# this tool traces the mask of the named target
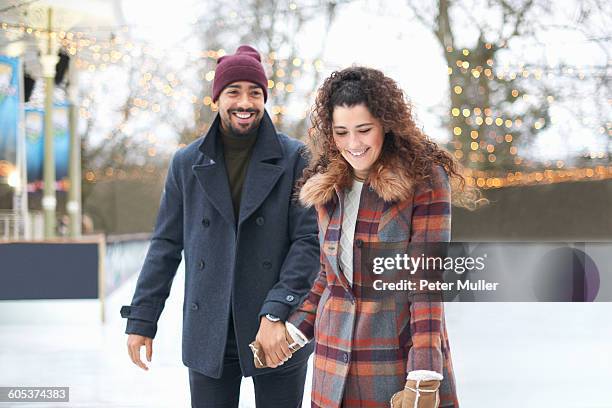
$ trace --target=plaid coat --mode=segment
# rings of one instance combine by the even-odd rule
[[[362,190],[354,238],[354,254],[353,287],[349,285],[338,265],[338,250],[341,231],[343,190],[337,181],[349,173],[346,163],[331,163],[326,172],[311,177],[302,188],[299,199],[306,205],[314,205],[318,213],[319,235],[321,250],[321,269],[312,289],[301,305],[288,319],[310,339],[315,338],[314,376],[312,386],[312,407],[328,408],[389,407],[392,395],[404,387],[407,373],[413,370],[429,370],[441,373],[444,378],[440,387],[440,407],[458,407],[451,357],[444,318],[443,303],[438,295],[426,300],[406,301],[406,296],[373,296],[365,287],[369,271],[361,271],[360,252],[365,243],[374,242],[450,242],[451,202],[448,176],[440,166],[435,167],[425,186],[414,187],[406,177],[383,168],[372,171]]]

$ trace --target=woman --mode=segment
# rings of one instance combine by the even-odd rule
[[[321,251],[321,270],[308,296],[287,321],[288,337],[292,350],[315,338],[314,376],[312,387],[312,407],[390,407],[428,407],[458,407],[449,345],[445,325],[442,299],[438,292],[419,297],[372,295],[370,272],[361,268],[362,252],[371,243],[396,243],[443,242],[450,241],[451,211],[451,192],[449,176],[464,187],[463,179],[453,158],[425,136],[416,126],[410,108],[397,84],[378,70],[361,67],[351,67],[332,74],[319,89],[313,113],[309,141],[312,157],[298,186],[300,201],[307,206],[315,206],[318,216]],[[474,197],[466,190],[460,197],[464,206]]]

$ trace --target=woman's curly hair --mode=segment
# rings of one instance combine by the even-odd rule
[[[310,151],[310,161],[297,185],[298,191],[309,178],[318,173],[324,173],[333,160],[344,160],[334,142],[332,128],[332,117],[334,108],[338,106],[350,107],[361,104],[365,105],[373,116],[379,119],[386,134],[379,160],[380,164],[408,175],[415,185],[423,184],[430,177],[434,163],[442,166],[450,177],[453,194],[453,204],[470,209],[476,208],[482,201],[480,191],[474,187],[466,185],[461,166],[452,155],[442,149],[419,129],[414,120],[412,112],[413,107],[405,98],[403,92],[395,81],[376,69],[356,66],[333,72],[324,82],[318,91],[313,109],[310,116],[312,124],[309,130],[307,143]]]

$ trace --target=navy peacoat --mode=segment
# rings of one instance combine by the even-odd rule
[[[169,168],[155,228],[131,305],[122,307],[121,316],[128,318],[126,332],[153,338],[183,251],[185,260],[185,295],[183,307],[182,359],[186,366],[213,378],[221,377],[230,310],[233,318],[242,372],[245,376],[267,373],[270,369],[255,369],[248,344],[256,337],[261,316],[269,312],[285,320],[307,294],[319,269],[318,231],[315,211],[303,207],[293,196],[294,185],[307,163],[302,143],[276,131],[266,111],[262,120],[249,164],[241,198],[239,217],[235,220],[221,143],[218,137],[219,115],[215,120],[207,134],[176,153]],[[313,348],[310,344],[277,370],[293,366],[307,359]]]

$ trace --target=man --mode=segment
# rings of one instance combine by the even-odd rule
[[[301,143],[277,132],[264,107],[267,96],[267,79],[257,51],[249,46],[240,46],[235,54],[219,58],[213,85],[213,100],[217,101],[219,112],[206,135],[175,154],[169,169],[155,229],[131,305],[122,307],[121,314],[127,318],[128,352],[133,362],[144,370],[149,369],[140,359],[140,349],[144,344],[148,362],[152,355],[152,340],[183,250],[185,257],[185,295],[183,313],[183,339],[182,358],[189,371],[192,407],[237,407],[242,376],[253,376],[257,406],[268,408],[301,407],[307,360],[313,346],[308,346],[291,356],[283,322],[309,290],[319,268],[319,251],[315,213],[302,207],[293,197],[294,185],[306,164]],[[274,368],[255,369],[249,344],[256,337],[270,366]]]

